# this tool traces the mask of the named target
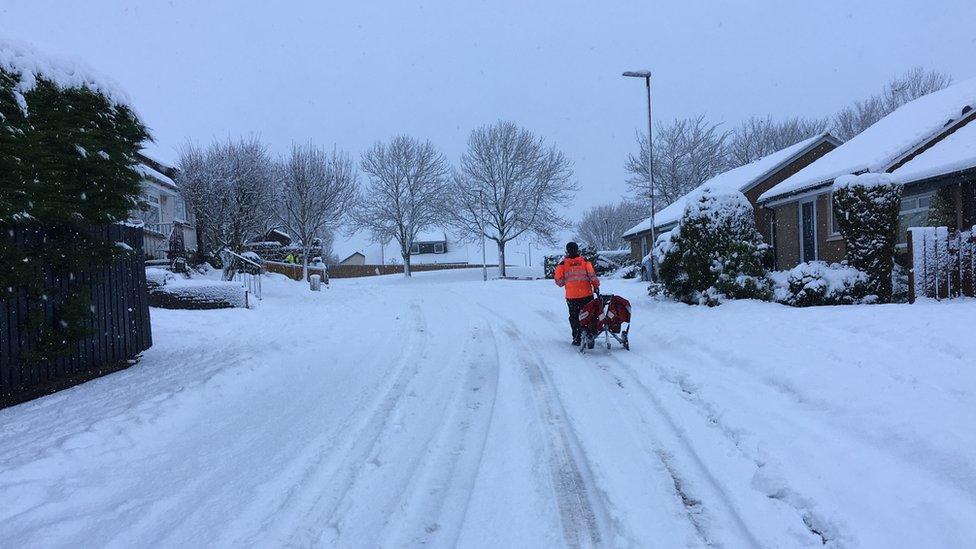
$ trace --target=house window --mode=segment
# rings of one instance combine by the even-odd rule
[[[912,227],[923,227],[928,225],[929,221],[929,215],[933,198],[935,193],[927,193],[925,194],[908,197],[902,199],[899,215],[898,244],[906,244],[908,229]]]
[[[445,247],[444,243],[438,242],[434,244],[434,253],[441,254],[445,252]]]
[[[837,219],[837,213],[834,205],[833,198],[832,194],[829,199],[830,207],[829,207],[831,215],[830,216],[830,237],[837,237],[841,236],[839,225]]]
[[[160,199],[158,195],[145,195],[142,197],[144,202],[148,204],[148,209],[141,212],[141,219],[147,224],[157,224],[161,223],[161,218]]]
[[[420,254],[420,245],[417,243],[415,243],[411,245],[410,254],[415,255]]]
[[[180,197],[175,198],[174,212],[175,220],[184,222],[188,221],[186,210],[186,206],[185,201]]]

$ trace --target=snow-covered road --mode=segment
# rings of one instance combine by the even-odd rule
[[[731,303],[713,310],[648,300],[640,283],[610,280],[606,286],[634,301],[633,351],[599,349],[583,357],[568,342],[564,303],[552,281],[481,281],[478,270],[335,281],[333,289],[314,295],[297,284],[271,278],[257,310],[152,311],[155,344],[136,367],[0,413],[0,546],[365,547],[437,546],[496,547],[590,546],[861,547],[972,546],[976,541],[976,343],[972,330],[976,302],[796,310],[764,303]]]

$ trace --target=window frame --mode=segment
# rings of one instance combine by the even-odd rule
[[[435,242],[433,245],[433,253],[438,254],[442,254],[446,252],[446,247],[444,242]]]
[[[831,193],[828,199],[829,201],[829,212],[830,216],[829,221],[829,228],[828,237],[833,239],[842,237],[837,221],[835,206],[833,199],[833,193]]]
[[[410,251],[410,255],[420,255],[420,244],[418,243],[412,243],[411,246]]]

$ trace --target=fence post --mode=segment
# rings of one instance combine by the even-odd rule
[[[915,260],[913,238],[913,233],[910,227],[907,231],[907,247],[908,263],[909,267],[908,272],[908,278],[909,294],[908,299],[910,304],[914,304],[916,299],[915,278]]]

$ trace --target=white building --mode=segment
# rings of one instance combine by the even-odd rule
[[[197,240],[193,216],[179,192],[179,188],[172,178],[175,174],[175,169],[148,157],[140,155],[142,162],[138,168],[143,175],[141,199],[149,205],[147,211],[133,210],[130,214],[133,220],[140,221],[144,224],[144,249],[147,261],[167,259],[167,254],[174,231],[178,231],[182,234],[184,246],[188,253],[197,250]]]

